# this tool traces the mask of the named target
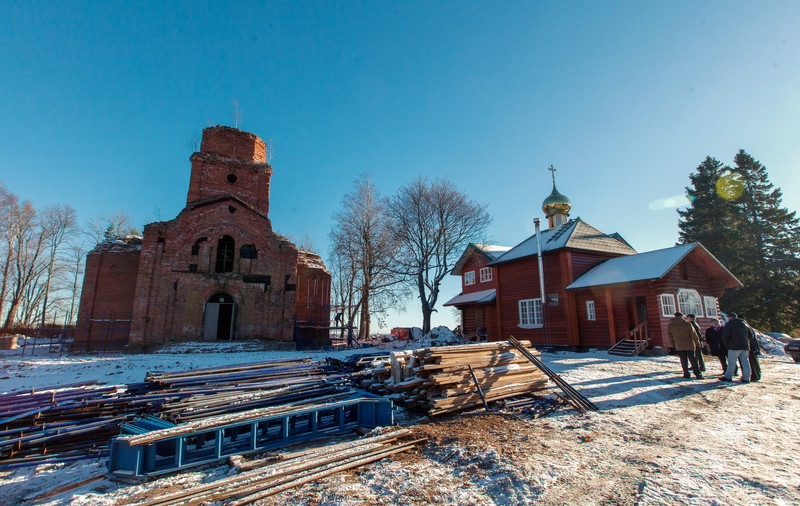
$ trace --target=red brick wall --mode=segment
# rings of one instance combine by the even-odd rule
[[[123,344],[127,343],[138,271],[140,252],[140,245],[125,245],[110,243],[99,244],[87,257],[75,340],[82,343],[91,343],[92,347],[102,346],[106,344]]]
[[[266,161],[265,146],[263,141],[253,134],[226,127],[218,127],[205,128],[200,152],[193,154],[190,158],[192,165],[189,190],[187,196],[187,204],[212,198],[234,195],[266,216],[269,210],[270,179],[273,171]]]

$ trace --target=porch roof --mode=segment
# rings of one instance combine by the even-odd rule
[[[453,306],[470,303],[485,303],[494,301],[496,297],[496,289],[490,289],[481,291],[463,294],[460,294],[446,302],[443,306]]]

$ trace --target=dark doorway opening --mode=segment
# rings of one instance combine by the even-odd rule
[[[205,305],[204,328],[204,340],[211,340],[216,339],[223,340],[232,340],[235,336],[236,310],[236,304],[230,295],[223,293],[218,293],[209,298]]]

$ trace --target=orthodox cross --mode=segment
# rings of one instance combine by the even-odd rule
[[[558,170],[554,168],[552,164],[551,165],[547,170],[551,171],[551,175],[554,186],[555,184],[555,172]]]

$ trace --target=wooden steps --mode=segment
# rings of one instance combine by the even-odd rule
[[[621,356],[638,356],[647,346],[647,341],[636,341],[629,339],[623,339],[617,343],[608,350],[609,354]]]

